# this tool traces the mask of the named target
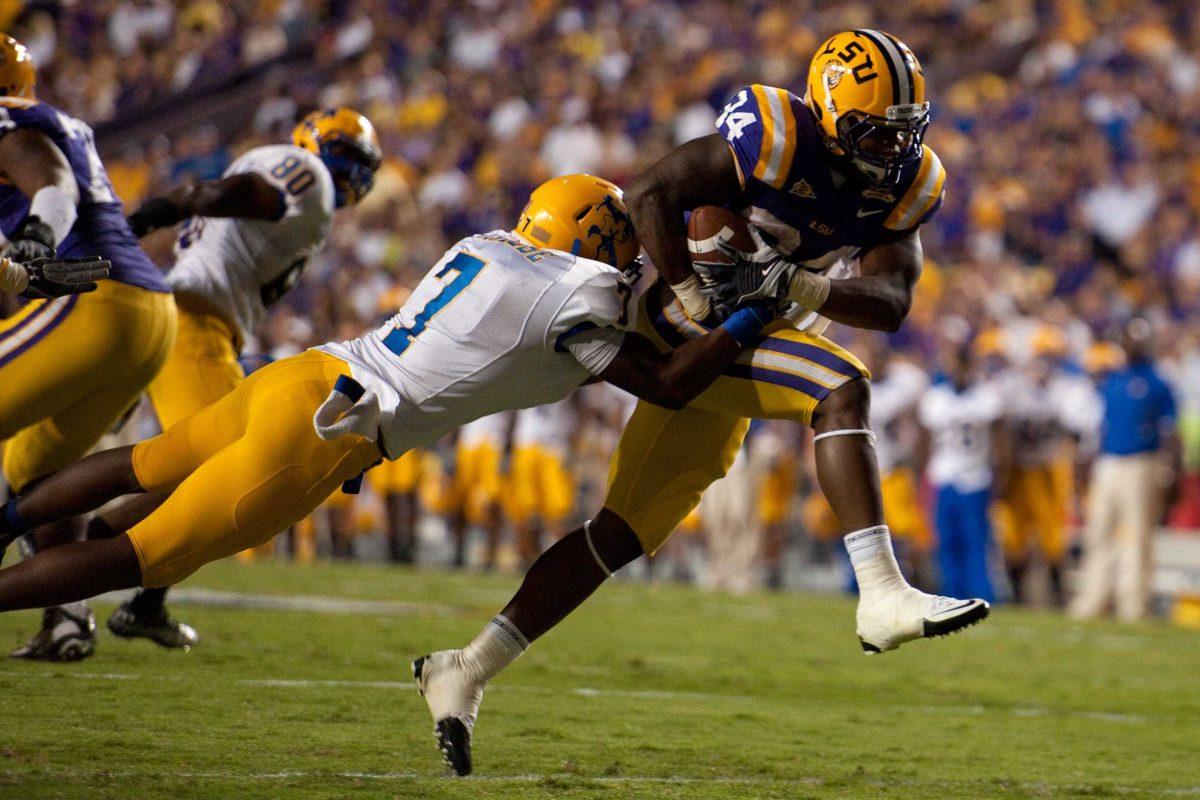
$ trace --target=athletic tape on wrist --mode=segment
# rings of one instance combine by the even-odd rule
[[[817,311],[826,303],[830,290],[830,279],[826,276],[814,274],[804,269],[799,269],[793,277],[788,288],[788,297],[802,307],[809,310]]]
[[[19,294],[27,288],[29,280],[28,274],[22,266],[8,258],[0,258],[0,290],[12,294]]]
[[[680,301],[686,313],[694,319],[701,320],[707,317],[711,312],[711,304],[709,299],[700,292],[700,282],[698,276],[693,274],[677,284],[670,284],[671,288]]]
[[[741,346],[746,347],[754,343],[766,322],[763,315],[757,310],[748,306],[734,311],[721,325]]]

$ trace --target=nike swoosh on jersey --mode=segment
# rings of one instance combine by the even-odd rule
[[[866,211],[861,208],[857,210],[857,217],[862,218],[876,214],[883,213],[883,209],[872,210],[870,211]]]

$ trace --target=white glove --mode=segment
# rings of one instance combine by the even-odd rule
[[[356,401],[345,391],[340,380],[328,397],[317,410],[312,421],[317,434],[322,440],[329,441],[344,435],[355,434],[374,442],[378,439],[381,411],[378,398],[374,393],[368,391],[361,394]]]

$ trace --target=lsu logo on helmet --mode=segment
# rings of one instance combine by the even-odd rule
[[[818,121],[828,148],[833,154],[850,160],[857,169],[879,184],[895,183],[903,167],[921,158],[923,136],[930,117],[923,72],[912,50],[892,35],[877,30],[861,29],[835,34],[822,44],[810,63],[805,101]]]

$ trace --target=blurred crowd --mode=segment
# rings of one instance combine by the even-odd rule
[[[265,358],[286,355],[314,343],[358,333],[394,309],[419,276],[457,237],[512,224],[532,186],[555,174],[588,170],[622,183],[680,142],[707,133],[732,90],[754,81],[801,91],[807,64],[817,43],[832,31],[857,27],[885,28],[908,43],[924,64],[934,112],[927,139],[949,171],[944,207],[922,233],[928,259],[912,314],[900,333],[868,346],[927,375],[948,375],[960,354],[973,352],[972,371],[999,357],[1015,372],[1036,367],[1051,336],[1056,369],[1083,375],[1086,360],[1099,360],[1135,315],[1149,324],[1152,359],[1172,389],[1185,473],[1172,524],[1200,529],[1200,35],[1200,7],[1187,0],[919,0],[910,3],[686,0],[69,0],[0,4],[6,28],[30,48],[39,66],[41,97],[98,126],[111,177],[129,207],[191,176],[215,177],[245,148],[286,138],[296,118],[316,105],[349,104],[366,113],[379,128],[387,161],[367,202],[338,218],[328,248],[259,333],[255,346]],[[779,582],[777,562],[800,533],[819,530],[803,465],[802,432],[764,425],[756,438],[775,497],[762,503],[765,533],[757,550],[768,580]],[[214,118],[170,136],[104,137],[104,127],[152,117],[201,92],[219,92],[251,74],[264,75],[251,125],[228,126]],[[564,469],[581,476],[556,526],[595,507],[603,462],[621,419],[619,398],[570,408],[589,419],[562,448]],[[448,444],[437,468],[441,488],[416,506],[445,515],[455,468],[454,445]],[[487,530],[532,525],[511,514],[482,510],[469,515]],[[497,448],[505,465],[521,460],[507,430]],[[933,517],[935,497],[919,490],[917,515]],[[1080,425],[1063,444],[1086,449],[1089,433]],[[170,261],[168,240],[147,243],[164,265]],[[1064,515],[1078,514],[1079,491],[1063,498]],[[853,343],[852,333],[835,327],[832,335]],[[600,432],[582,448],[580,430]]]

